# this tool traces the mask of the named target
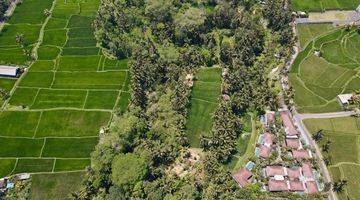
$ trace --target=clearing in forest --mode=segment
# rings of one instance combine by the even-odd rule
[[[341,179],[349,181],[344,191],[338,194],[339,199],[343,200],[350,199],[360,199],[360,192],[358,188],[360,183],[359,181],[360,171],[360,118],[346,117],[343,118],[314,119],[308,119],[304,121],[305,125],[312,134],[322,130],[324,136],[319,143],[319,147],[322,147],[329,139],[331,142],[329,153],[323,152],[321,153],[326,157],[331,156],[331,163],[328,167],[332,177],[335,182]]]
[[[355,10],[359,4],[359,0],[292,0],[292,3],[294,10],[309,11],[315,11],[334,10]]]
[[[212,115],[215,111],[218,106],[219,100],[221,93],[221,68],[215,67],[210,68],[200,68],[195,77],[195,80],[191,95],[190,102],[190,106],[188,112],[188,117],[186,126],[187,128],[187,135],[191,147],[200,147],[200,138],[201,134],[207,134],[210,132],[212,125]]]
[[[341,28],[319,36],[311,40],[308,44],[295,60],[292,66],[289,76],[290,84],[293,88],[295,92],[295,96],[294,100],[299,112],[307,113],[328,112],[342,111],[342,109],[336,99],[337,95],[345,93],[351,93],[360,88],[360,35],[356,28],[348,30]],[[299,33],[300,41],[307,41],[301,36],[307,35],[309,29],[302,28],[298,30],[307,33]]]
[[[115,111],[126,109],[129,97],[128,88],[129,79],[126,60],[119,61],[106,58],[96,44],[91,24],[101,0],[75,0],[67,1],[59,0],[55,1],[49,0],[27,0],[17,7],[14,14],[0,35],[0,60],[2,64],[15,64],[26,65],[27,58],[15,42],[16,33],[22,33],[26,42],[33,47],[38,45],[36,60],[32,62],[30,67],[15,84],[14,79],[0,79],[0,86],[10,91],[13,86],[11,97],[0,113],[0,145],[4,148],[0,153],[0,176],[24,172],[37,173],[50,172],[64,172],[82,170],[90,164],[90,155],[98,141],[100,127],[107,125]],[[51,16],[46,19],[44,9],[52,10]]]

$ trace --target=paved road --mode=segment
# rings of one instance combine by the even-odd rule
[[[299,118],[301,120],[313,118],[319,118],[317,119],[326,118],[334,118],[343,117],[347,117],[351,116],[355,114],[355,112],[351,111],[344,111],[342,112],[336,112],[328,113],[310,114],[296,114],[295,117]]]

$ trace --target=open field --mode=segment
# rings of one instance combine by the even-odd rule
[[[309,11],[314,11],[333,10],[355,10],[358,5],[359,5],[359,1],[357,0],[292,0],[292,3],[294,10]]]
[[[107,59],[96,45],[91,24],[100,0],[91,0],[57,1],[52,8],[52,0],[39,1],[35,0],[27,0],[19,6],[6,27],[0,34],[0,63],[30,65],[28,69],[17,82],[13,79],[0,79],[0,87],[8,91],[15,87],[10,99],[6,103],[0,113],[0,144],[5,148],[0,153],[0,176],[23,172],[38,173],[68,172],[82,170],[90,164],[90,154],[97,143],[100,128],[108,125],[113,113],[119,109],[123,111],[127,108],[130,96],[128,92],[129,88],[129,80],[126,59],[118,61]],[[63,178],[77,177],[71,173],[59,175],[55,174],[34,175],[33,182],[38,183],[33,186],[33,199],[58,199],[57,195],[64,195],[62,190],[66,191],[75,185],[79,185],[80,175],[73,184]],[[20,56],[24,55],[15,42],[16,33],[23,33],[25,39],[33,48],[38,41],[37,57],[32,63]],[[45,8],[52,9],[52,15],[47,19],[43,12]],[[2,53],[9,49],[9,53]]]
[[[193,147],[199,147],[200,143],[200,134],[207,134],[211,130],[212,122],[212,114],[216,109],[218,105],[218,98],[220,98],[221,88],[221,68],[201,68],[196,75],[196,79],[193,87],[191,96],[190,105],[187,123],[187,137],[189,138],[190,146]]]
[[[80,189],[82,180],[83,180],[84,172],[72,172],[70,173],[65,173],[43,174],[34,174],[32,177],[32,181],[30,193],[30,199],[71,199],[71,193],[76,191]]]
[[[329,32],[334,29],[335,29],[332,25],[331,23],[325,23],[323,24],[298,24],[297,27],[297,35],[299,36],[300,44],[301,48],[302,48],[306,47],[309,42],[315,38],[319,36]]]
[[[345,117],[343,118],[315,119],[308,119],[304,121],[305,124],[310,133],[314,133],[322,129],[324,133],[324,137],[319,144],[320,147],[328,140],[332,141],[329,153],[323,152],[323,155],[332,155],[331,159],[332,163],[329,167],[333,181],[344,179],[348,181],[348,185],[346,187],[344,192],[338,195],[340,199],[347,199],[347,195],[351,199],[360,199],[360,194],[358,189],[359,183],[358,177],[360,172],[360,118]]]
[[[342,28],[335,30],[326,30],[324,27],[325,34],[311,27],[315,25],[303,25],[298,29],[300,41],[308,44],[295,60],[292,66],[289,76],[290,83],[295,91],[295,103],[299,112],[330,112],[341,111],[342,109],[336,100],[337,94],[350,93],[360,89],[360,63],[359,54],[356,53],[360,42],[360,34],[354,29],[348,31]],[[320,56],[313,54],[316,50],[321,51]]]

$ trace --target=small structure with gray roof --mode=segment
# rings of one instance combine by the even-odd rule
[[[0,76],[11,77],[18,77],[20,73],[20,68],[18,67],[8,66],[0,65]]]

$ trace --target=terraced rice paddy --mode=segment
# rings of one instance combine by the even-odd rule
[[[348,184],[343,192],[338,194],[339,199],[343,200],[350,199],[359,199],[360,197],[359,187],[360,163],[360,118],[344,117],[346,118],[313,119],[306,119],[304,122],[310,133],[314,133],[320,130],[323,130],[324,136],[319,145],[320,147],[328,140],[332,141],[329,153],[322,152],[325,155],[331,155],[332,164],[328,167],[332,177],[333,181],[337,181],[340,179],[347,180]]]
[[[342,109],[336,99],[337,94],[351,93],[360,88],[360,34],[354,29],[349,31],[344,29],[338,29],[326,34],[322,35],[313,39],[307,46],[298,56],[294,62],[289,75],[290,82],[295,91],[295,103],[299,111],[307,113],[316,112],[326,112],[341,111]],[[320,56],[315,55],[314,51],[321,51]],[[300,33],[300,41],[302,39]]]
[[[296,10],[307,11],[314,11],[333,10],[355,10],[359,4],[359,0],[292,0],[292,4],[294,9]]]
[[[187,136],[192,147],[199,147],[200,143],[200,138],[201,134],[206,134],[211,130],[212,122],[212,114],[216,109],[218,105],[218,99],[221,93],[221,68],[201,68],[196,75],[196,79],[193,87],[191,96],[190,105],[187,123]]]
[[[3,106],[0,116],[0,144],[3,149],[0,153],[0,176],[24,172],[40,173],[47,172],[65,172],[83,170],[90,164],[90,154],[97,143],[100,128],[107,125],[115,111],[126,109],[129,97],[128,88],[129,80],[127,68],[127,60],[111,60],[105,57],[96,45],[91,24],[101,0],[59,0],[55,1],[49,0],[26,0],[17,7],[15,13],[0,34],[0,64],[18,64],[30,67],[16,83],[14,79],[0,79],[0,86],[8,91],[12,90],[11,97]],[[15,42],[16,33],[22,33],[30,46],[37,55],[36,61],[31,61],[24,56],[21,50]],[[43,13],[44,9],[52,9],[52,15],[47,18]]]

